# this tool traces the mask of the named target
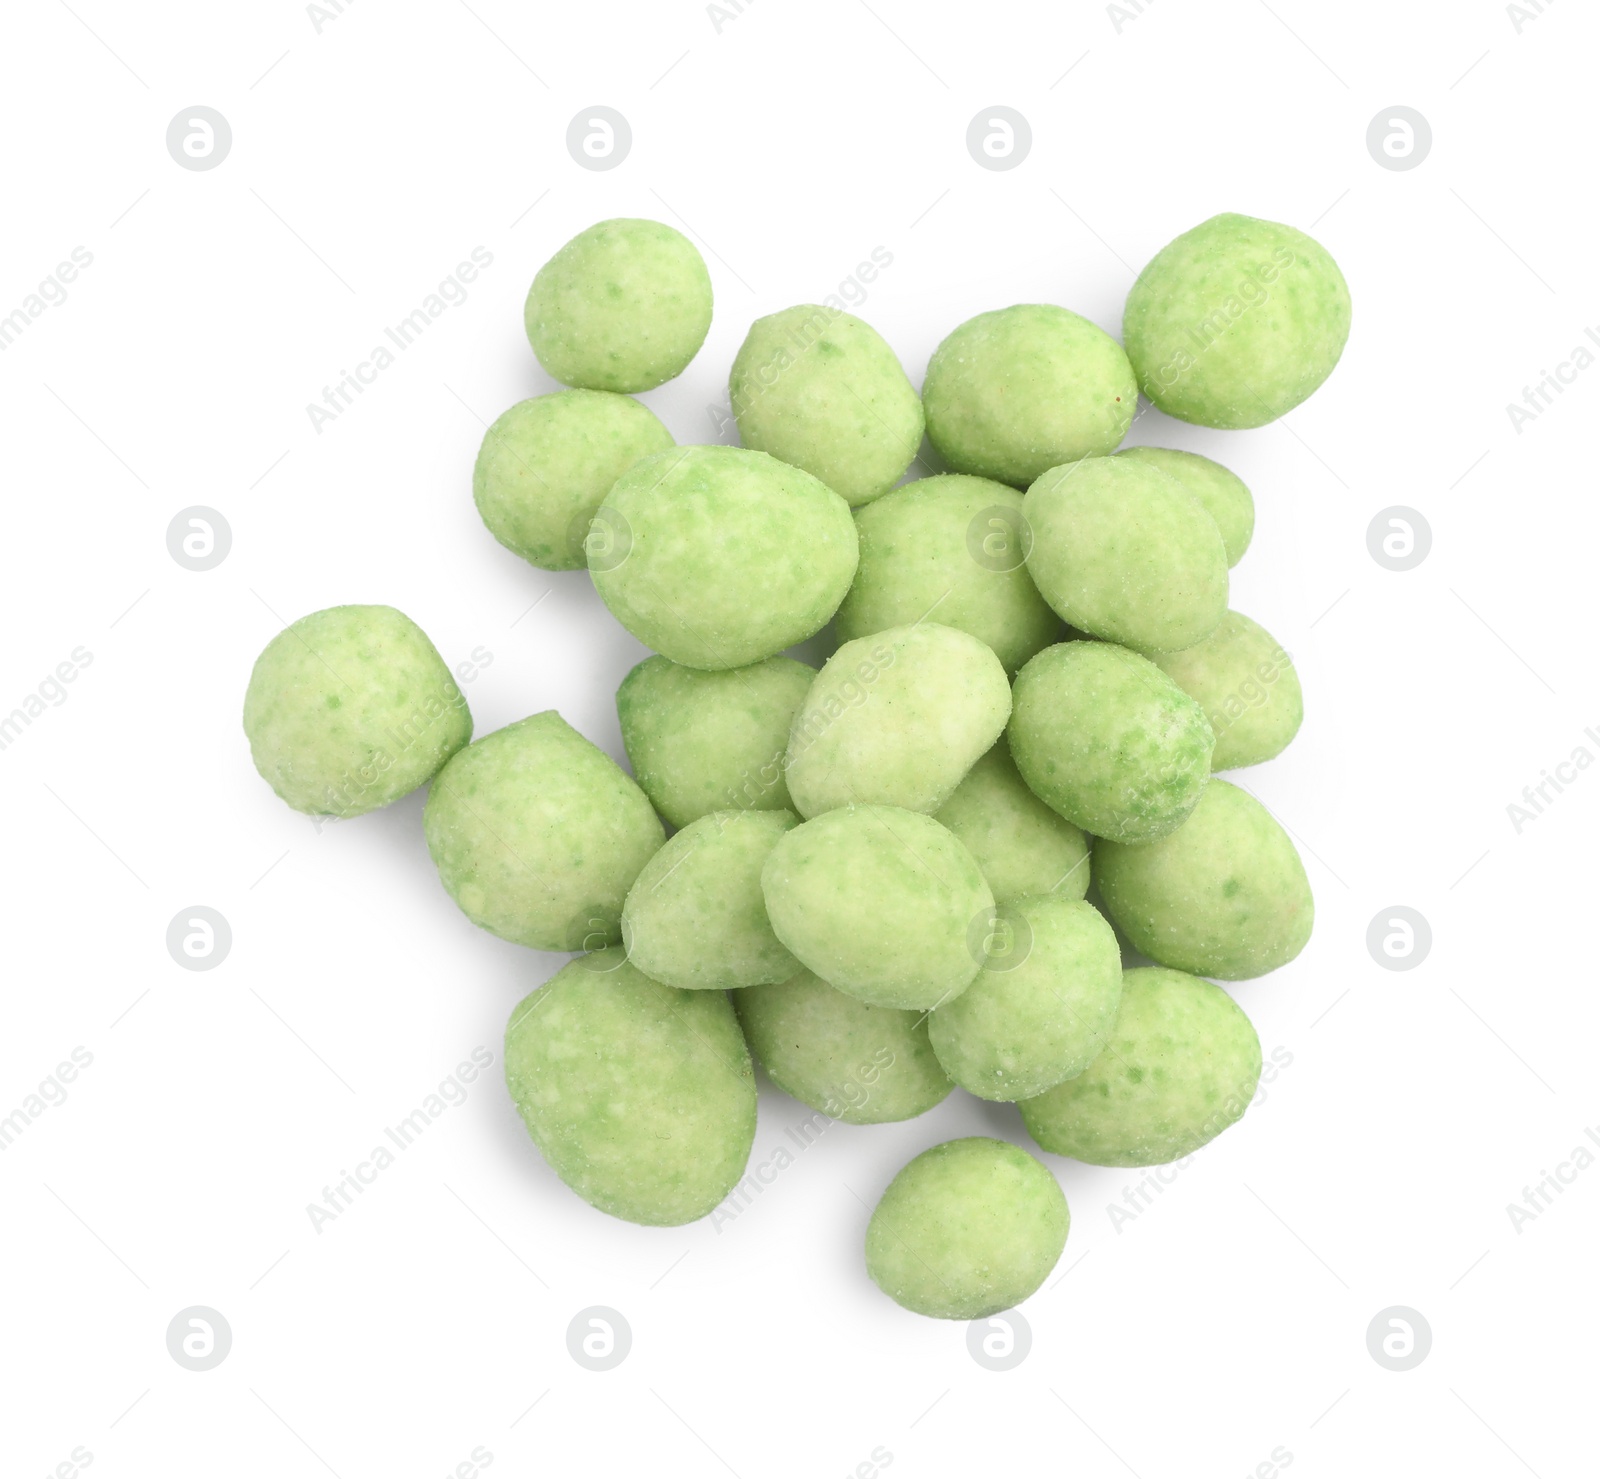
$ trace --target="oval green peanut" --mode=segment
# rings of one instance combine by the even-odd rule
[[[1109,915],[1140,952],[1165,966],[1226,980],[1258,977],[1295,959],[1310,938],[1315,908],[1305,870],[1291,840],[1267,810],[1248,793],[1220,779],[1211,780],[1187,822],[1159,842],[1133,848],[1102,842],[1095,854],[1096,881]]]
[[[788,832],[778,841],[763,870],[762,887],[773,931],[804,966],[835,987],[871,1005],[925,1010],[957,997],[976,976],[982,956],[976,951],[993,908],[993,898],[974,859],[949,831],[925,815],[890,806],[863,805],[833,810]]]
[[[1058,1262],[1067,1238],[1070,1220],[1066,1199],[1053,1175],[1036,1159],[1016,1146],[982,1136],[939,1144],[916,1157],[895,1176],[871,1216],[865,1238],[868,1275],[893,1300],[915,1313],[943,1319],[975,1320],[1013,1308],[1037,1290]]]
[[[815,669],[782,655],[745,667],[713,672],[686,667],[655,655],[635,666],[618,689],[617,706],[623,742],[636,780],[662,816],[675,827],[684,827],[712,811],[734,809],[793,810],[784,770],[790,727],[816,675]]]
[[[1249,428],[1268,424],[1303,402],[1328,378],[1343,352],[1352,321],[1349,290],[1335,261],[1316,240],[1290,226],[1236,214],[1221,214],[1173,240],[1146,265],[1128,295],[1123,322],[1124,343],[1143,392],[1163,412],[1189,422],[1216,428]]]
[[[256,769],[282,799],[300,812],[349,818],[386,806],[428,781],[469,741],[473,723],[464,697],[434,645],[415,623],[391,606],[346,605],[315,612],[292,623],[270,641],[253,666],[244,701],[243,722]]]
[[[569,390],[525,400],[507,410],[488,428],[475,464],[473,484],[474,501],[487,528],[500,543],[535,566],[550,570],[585,569],[585,544],[593,515],[617,479],[642,457],[663,451],[675,444],[670,433],[646,406],[626,396],[601,391]]]
[[[572,961],[516,1007],[506,1031],[505,1068],[509,1091],[535,1145],[562,1181],[602,1212],[646,1226],[676,1226],[708,1215],[743,1177],[757,1122],[753,1066],[726,994],[679,991],[643,976],[614,947]]]
[[[1204,639],[1218,625],[1226,609],[1229,583],[1227,556],[1219,528],[1200,502],[1158,467],[1121,457],[1106,457],[1051,469],[1030,486],[1023,509],[1032,537],[1027,568],[1047,601],[1066,622],[1087,633],[1143,651],[1183,649]]]
[[[1142,967],[1124,973],[1122,997],[1108,1046],[1083,1073],[1018,1106],[1029,1133],[1044,1150],[1095,1165],[1133,1167],[1165,1164],[1188,1156],[1238,1121],[1256,1093],[1263,1060],[1259,1039],[1247,1016],[1219,986],[1175,970]]]
[[[590,572],[599,595],[621,624],[647,646],[686,666],[715,670],[742,667],[765,659],[817,633],[829,620],[847,592],[857,564],[857,536],[848,504],[821,481],[760,452],[720,446],[692,446],[644,458],[618,480],[598,510],[588,552]]]
[[[1021,514],[1023,497],[1016,489],[989,479],[960,475],[923,478],[896,488],[855,514],[861,553],[856,577],[835,618],[835,631],[844,642],[928,619],[969,633],[990,645],[1008,672],[1013,672],[1033,654],[1061,637],[1061,622],[1039,593],[1025,567],[1026,533]]]
[[[946,1098],[955,1088],[930,1047],[927,1012],[871,1006],[830,986],[810,971],[802,970],[785,982],[750,986],[734,994],[734,1004],[753,1055],[779,1090],[834,1119],[853,1124],[875,1124],[913,1119]]]
[[[657,221],[622,218],[596,223],[567,242],[537,273],[525,302],[524,319],[527,336],[539,362],[552,377],[566,385],[595,390],[630,393],[649,390],[679,375],[702,346],[712,318],[712,283],[700,253],[683,234]]]
[[[929,439],[952,469],[1025,488],[1050,467],[1112,452],[1126,434],[1137,408],[1137,387],[1131,365],[1118,342],[1087,319],[1056,305],[1024,304],[981,314],[961,324],[937,346],[926,371],[923,394]]]
[[[730,404],[743,444],[811,473],[856,507],[886,493],[912,464],[925,429],[921,402],[889,344],[863,320],[828,306],[805,303],[756,320],[736,356],[730,378]]]
[[[1304,717],[1301,685],[1289,655],[1271,634],[1243,614],[1230,610],[1214,633],[1193,648],[1154,656],[1154,662],[1203,707],[1216,739],[1211,768],[1222,771],[1263,763],[1281,753],[1296,736]]]
[[[1178,828],[1196,807],[1211,770],[1213,736],[1201,706],[1149,659],[1111,643],[1078,641],[1059,644],[1033,658],[1017,677],[1008,741],[1019,772],[1035,794],[1070,821],[1095,836],[1127,843],[1148,843]]]
[[[440,773],[429,792],[423,818],[427,844],[445,888],[472,922],[506,939],[541,950],[576,951],[619,941],[622,904],[637,875],[664,842],[664,831],[646,796],[609,757],[568,725],[555,711],[545,711],[498,730],[462,750]]]
[[[931,1014],[930,1039],[941,1066],[960,1087],[986,1100],[1012,1102],[1029,1098],[1081,1073],[1094,1061],[1110,1036],[1121,991],[1121,949],[1110,925],[1086,902],[1041,896],[1021,898],[998,910],[996,925],[1007,930],[1006,952],[994,954],[965,993]]]
[[[776,937],[768,920],[760,884],[762,867],[779,838],[798,823],[789,811],[725,811],[708,814],[677,833],[647,863],[629,891],[620,921],[631,963],[652,978],[681,989],[728,989],[788,980],[801,966]]]
[[[793,723],[787,758],[787,783],[798,813],[810,818],[852,803],[881,804],[932,813],[946,801],[968,771],[1003,731],[1012,705],[1005,669],[990,648],[970,634],[932,623],[891,629],[843,644],[821,669]]]
[[[1064,899],[1081,899],[1087,894],[1091,873],[1089,843],[1081,830],[1039,799],[1023,780],[1004,738],[976,763],[943,806],[933,815],[972,852],[999,905],[1030,894],[1051,894]]]

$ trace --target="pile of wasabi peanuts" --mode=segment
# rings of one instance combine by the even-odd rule
[[[626,674],[615,698],[631,775],[551,710],[473,740],[467,702],[428,636],[393,607],[341,605],[294,621],[262,651],[247,686],[244,725],[259,774],[297,811],[353,818],[429,784],[422,829],[444,889],[471,921],[505,940],[575,957],[516,1006],[505,1035],[505,1080],[534,1144],[563,1181],[597,1209],[641,1225],[681,1225],[710,1215],[745,1177],[756,1125],[756,1063],[778,1089],[831,1119],[862,1125],[914,1119],[957,1090],[1016,1107],[1039,1150],[1096,1166],[1151,1167],[1189,1156],[1239,1119],[1255,1093],[1263,1056],[1253,1025],[1218,982],[1256,978],[1296,958],[1312,933],[1312,892],[1293,842],[1257,799],[1216,774],[1271,760],[1302,723],[1301,685],[1282,645],[1229,602],[1229,573],[1251,543],[1255,504],[1241,479],[1202,455],[1123,443],[1143,397],[1176,419],[1211,428],[1256,428],[1302,403],[1332,372],[1349,334],[1350,298],[1339,268],[1317,241],[1285,225],[1221,214],[1162,248],[1130,290],[1121,343],[1067,308],[1031,303],[978,314],[938,344],[919,395],[884,338],[842,308],[803,304],[755,321],[733,363],[728,391],[742,446],[682,445],[636,396],[685,370],[712,322],[712,282],[697,247],[664,223],[619,218],[583,230],[537,272],[524,324],[538,362],[567,388],[517,403],[489,427],[472,475],[476,508],[495,539],[543,571],[587,570],[606,608],[653,653]],[[1064,1250],[1070,1214],[1055,1173],[1015,1143],[970,1136],[923,1150],[885,1188],[866,1228],[866,1270],[891,1299],[922,1315],[968,1321],[1012,1308],[1039,1288]],[[784,654],[831,624],[839,645],[819,670]],[[948,470],[903,482],[925,438]]]

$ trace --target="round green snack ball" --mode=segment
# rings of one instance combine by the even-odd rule
[[[530,343],[544,370],[563,384],[594,390],[629,393],[649,390],[679,375],[702,346],[712,318],[712,285],[701,254],[685,236],[660,222],[638,219],[614,219],[595,224],[568,241],[536,274],[525,304],[524,321]]]
[[[628,397],[602,391],[568,390],[526,400],[510,408],[491,425],[480,448],[473,476],[474,501],[485,524],[499,542],[535,566],[550,570],[583,569],[586,564],[585,543],[594,514],[617,478],[642,457],[673,447],[672,436],[648,408]]]
[[[570,727],[555,711],[544,711],[492,733],[463,750],[440,773],[429,792],[423,819],[426,842],[445,888],[471,921],[503,938],[541,950],[570,951],[591,949],[619,941],[622,905],[635,879],[664,841],[664,829],[641,789],[603,752]]]
[[[777,1088],[831,1118],[853,1124],[875,1124],[915,1118],[946,1098],[954,1087],[930,1047],[927,1012],[870,1006],[834,988],[804,969],[784,983],[751,986],[735,994],[734,1004],[752,1052]]]
[[[1213,736],[1202,707],[1151,661],[1126,648],[1103,642],[1066,642],[1041,652],[1018,675],[1008,736],[1012,755],[1027,786],[1062,816],[1093,835],[1126,843],[1149,843],[1177,829],[1196,807],[1211,771]]]
[[[856,577],[835,618],[835,631],[846,641],[931,617],[939,623],[968,633],[989,644],[1009,673],[1061,635],[1061,622],[1041,596],[1025,568],[1026,533],[1021,514],[1023,497],[1017,490],[985,478],[943,474],[896,488],[856,514],[861,556]]]
[[[783,835],[763,868],[762,887],[773,931],[804,966],[839,989],[871,1005],[926,1011],[958,996],[976,976],[982,957],[980,949],[993,909],[993,897],[974,859],[949,831],[926,815],[890,806],[864,805],[833,810]]]
[[[730,375],[730,402],[743,444],[813,474],[855,506],[879,497],[896,483],[916,456],[924,430],[923,406],[893,350],[876,331],[859,318],[823,305],[799,305],[755,321],[737,355]]]
[[[970,768],[1004,730],[1012,706],[1006,673],[991,649],[968,633],[931,623],[892,629],[842,645],[819,672],[793,724],[787,758],[787,782],[797,811],[807,818],[853,803],[876,803],[931,813],[944,803]]]
[[[1053,1175],[1033,1156],[1011,1144],[981,1136],[945,1142],[918,1155],[894,1177],[870,1218],[866,1238],[866,1265],[872,1280],[895,1301],[915,1313],[945,1319],[974,1320],[1009,1310],[1037,1291],[1058,1261],[1069,1231],[1067,1202]]]
[[[1165,966],[1226,980],[1258,977],[1293,960],[1308,942],[1313,926],[1314,903],[1304,868],[1291,840],[1266,809],[1244,790],[1213,778],[1187,823],[1154,844],[1132,847],[1104,843],[1095,849],[1095,877],[1108,914],[1140,952]]]
[[[1228,605],[1228,563],[1221,533],[1203,505],[1163,471],[1143,462],[1117,457],[1091,459],[1047,472],[1028,489],[1023,511],[1033,538],[1027,557],[1028,570],[1049,605],[1070,625],[1092,635],[1144,651],[1182,649],[1203,640],[1218,625]]]
[[[678,1226],[709,1214],[744,1176],[756,1124],[756,1093],[752,1063],[725,993],[679,991],[646,977],[615,947],[572,961],[517,1006],[506,1031],[505,1062],[507,1086],[534,1143],[558,1176],[590,1204],[613,1216],[649,1226]]]
[[[389,606],[346,605],[315,612],[292,623],[270,641],[253,666],[244,701],[243,723],[257,771],[292,808],[305,813],[350,818],[385,806],[423,785],[471,738],[472,720],[465,699],[445,663],[425,633],[404,614]]]
[[[973,854],[999,906],[1031,894],[1051,894],[1066,901],[1084,898],[1091,876],[1089,844],[1083,832],[1038,798],[1021,777],[1004,738],[977,762],[936,816]]]
[[[992,1102],[1028,1099],[1083,1072],[1096,1059],[1110,1036],[1122,987],[1121,949],[1110,925],[1086,902],[1035,895],[997,910],[996,926],[1007,929],[1007,952],[993,954],[975,981],[960,997],[936,1010],[930,1018],[931,1043],[942,1067],[960,1087]]]
[[[1026,1129],[1042,1149],[1094,1165],[1128,1167],[1162,1165],[1188,1156],[1236,1122],[1254,1098],[1262,1065],[1261,1043],[1247,1016],[1219,986],[1173,969],[1143,968],[1127,971],[1111,1040],[1098,1058],[1080,1075],[1019,1106]]]
[[[1174,449],[1142,446],[1123,449],[1114,455],[1147,463],[1168,474],[1198,500],[1215,521],[1222,536],[1229,568],[1236,567],[1250,544],[1255,524],[1255,506],[1249,488],[1238,476],[1220,464],[1201,455]]]
[[[1292,227],[1236,214],[1222,214],[1169,242],[1146,266],[1128,295],[1123,322],[1124,343],[1144,394],[1163,411],[1179,419],[1213,428],[1250,428],[1268,424],[1306,400],[1329,376],[1342,354],[1350,330],[1351,304],[1347,285],[1335,261],[1317,241]]]
[[[676,834],[645,866],[628,894],[620,924],[632,964],[654,979],[682,989],[727,989],[788,980],[801,967],[777,939],[768,921],[760,884],[762,867],[779,838],[798,823],[789,811],[722,811],[706,815]]]
[[[588,546],[589,566],[597,591],[619,622],[642,642],[679,664],[713,670],[741,667],[763,660],[815,634],[828,622],[848,589],[857,565],[857,536],[848,505],[821,481],[760,452],[720,446],[691,446],[644,458],[618,480],[601,506]]]
[[[1085,318],[1058,306],[1033,304],[986,312],[964,322],[940,343],[929,362],[922,392],[929,438],[952,469],[1025,488],[1049,468],[1114,451],[1127,432],[1137,409],[1137,385],[1127,357],[1115,340]]]
[[[684,827],[712,811],[734,809],[793,810],[783,771],[790,727],[817,673],[812,667],[783,656],[774,657],[748,667],[712,672],[685,667],[654,655],[633,668],[618,689],[617,704],[623,742],[637,782],[663,817],[675,827]]]
[[[1211,760],[1213,770],[1222,771],[1261,763],[1281,753],[1297,734],[1304,716],[1301,686],[1289,655],[1271,634],[1243,614],[1230,610],[1214,633],[1196,646],[1179,652],[1155,655],[1154,662],[1203,707],[1217,742]]]

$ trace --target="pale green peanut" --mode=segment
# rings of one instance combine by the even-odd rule
[[[643,458],[618,480],[600,507],[588,546],[589,566],[597,591],[621,624],[647,646],[686,666],[716,670],[741,667],[763,660],[815,634],[828,622],[848,589],[857,564],[857,536],[848,504],[821,481],[760,452],[720,446],[691,446]]]
[[[1081,1073],[1096,1059],[1111,1033],[1121,991],[1122,972],[1120,948],[1112,928],[1090,904],[1046,895],[1021,898],[998,909],[994,927],[1004,944],[992,954],[974,982],[961,996],[932,1013],[930,1039],[941,1066],[961,1088],[993,1102],[1025,1100]]]
[[[1083,832],[1036,796],[1020,775],[1004,738],[974,765],[934,818],[953,832],[977,860],[998,904],[1004,905],[1028,894],[1051,894],[1065,900],[1082,899],[1087,892],[1091,874],[1089,844]]]
[[[980,314],[959,326],[936,349],[928,366],[922,394],[929,438],[952,470],[1026,487],[1050,467],[1112,452],[1127,432],[1137,408],[1137,389],[1132,367],[1118,342],[1085,318],[1055,305],[1028,304]]]
[[[470,738],[473,723],[464,696],[428,636],[404,614],[389,606],[346,605],[315,612],[292,623],[269,642],[254,664],[244,700],[243,723],[256,769],[284,801],[300,812],[349,818],[386,806],[428,781]]]
[[[712,285],[701,254],[683,234],[657,221],[623,218],[596,223],[567,242],[536,274],[525,303],[524,319],[527,336],[540,363],[553,378],[569,386],[615,392],[637,392],[651,389],[680,374],[702,345],[712,318]]]
[[[683,827],[712,811],[733,809],[792,810],[784,769],[790,726],[817,672],[804,664],[780,655],[747,667],[711,672],[685,667],[654,655],[637,665],[618,688],[617,705],[623,742],[636,779],[661,815],[675,827]]]
[[[856,577],[835,618],[835,631],[845,641],[926,619],[970,633],[990,646],[1010,673],[1036,652],[1061,636],[1061,622],[1041,596],[1025,568],[1026,533],[1021,514],[1023,497],[1017,490],[985,478],[947,474],[918,480],[889,492],[855,514],[861,554]]]
[[[853,802],[885,804],[922,812],[936,811],[1005,728],[1012,699],[1004,668],[989,646],[965,632],[930,622],[895,628],[843,644],[819,672],[793,722],[787,758],[787,781],[796,810],[809,818]]]
[[[1140,952],[1165,966],[1226,980],[1255,978],[1288,963],[1301,952],[1312,932],[1314,905],[1305,870],[1291,840],[1266,809],[1248,793],[1220,779],[1211,780],[1189,820],[1167,837],[1150,845],[1131,847],[1102,842],[1095,852],[1095,878],[1108,913]]]
[[[1248,487],[1238,476],[1218,463],[1198,454],[1167,448],[1143,446],[1126,448],[1115,454],[1155,466],[1178,482],[1201,503],[1217,525],[1223,540],[1229,568],[1238,564],[1250,544],[1255,524],[1254,500]]]
[[[498,730],[464,749],[440,773],[430,790],[423,816],[427,844],[443,884],[469,919],[503,938],[541,950],[568,951],[591,949],[620,940],[620,913],[629,888],[664,840],[664,831],[646,796],[609,757],[568,725],[555,711],[545,711]]]
[[[534,565],[549,570],[583,569],[586,564],[585,542],[594,513],[618,477],[642,457],[671,448],[674,438],[648,408],[627,396],[592,390],[567,390],[522,401],[505,412],[488,429],[478,455],[473,476],[474,501],[486,526],[500,543]]]
[[[912,463],[922,439],[924,422],[921,402],[889,344],[863,320],[825,305],[798,305],[755,321],[734,361],[729,384],[730,404],[743,444],[815,475],[854,506],[869,502],[889,490]]]
[[[1032,536],[1027,568],[1047,601],[1064,620],[1086,633],[1141,650],[1178,650],[1201,641],[1217,626],[1226,610],[1229,584],[1227,556],[1219,528],[1202,504],[1166,473],[1145,462],[1110,456],[1051,469],[1030,487],[1023,508]]]
[[[920,1115],[948,1096],[955,1087],[941,1067],[930,1044],[927,1012],[872,1006],[833,988],[810,971],[802,970],[783,983],[749,986],[732,998],[752,1052],[776,1087],[817,1111],[850,1124],[872,1124],[901,1121]]]
[[[1350,291],[1335,261],[1317,241],[1292,227],[1236,214],[1221,214],[1173,240],[1147,264],[1128,295],[1123,322],[1124,343],[1144,394],[1167,415],[1218,429],[1262,426],[1298,406],[1326,380],[1342,354],[1351,327]]]
[[[1027,1130],[1042,1149],[1094,1165],[1133,1167],[1165,1164],[1188,1156],[1237,1121],[1253,1099],[1263,1063],[1260,1042],[1247,1016],[1219,986],[1173,969],[1141,968],[1125,972],[1121,1000],[1109,1044],[1083,1073],[1018,1106]]]
[[[1217,741],[1211,762],[1213,770],[1222,771],[1261,763],[1281,753],[1297,734],[1304,716],[1301,686],[1289,655],[1271,634],[1243,614],[1230,610],[1214,633],[1196,646],[1176,653],[1157,654],[1152,660],[1203,707]]]
[[[1130,650],[1107,642],[1062,642],[1035,657],[1016,678],[1008,737],[1012,755],[1025,782],[1049,806],[1093,836],[1128,843],[1148,843],[1177,829],[1195,808],[1211,771],[1213,736],[1202,707],[1151,661]]]
[[[762,867],[779,838],[798,823],[788,811],[720,811],[707,814],[676,834],[646,865],[629,892],[621,917],[623,937],[632,964],[656,980],[684,989],[727,989],[788,980],[801,966],[777,939],[768,921],[760,885]]]
[[[1036,1159],[1016,1146],[982,1136],[937,1144],[912,1160],[892,1180],[870,1218],[866,1238],[866,1267],[873,1281],[897,1303],[916,1313],[937,1318],[975,1320],[1013,1308],[1037,1290],[1055,1266],[1065,1245],[1070,1221],[1066,1200],[1053,1175]]]
[[[957,997],[976,976],[982,958],[981,945],[993,908],[993,897],[974,859],[951,833],[927,816],[892,806],[854,805],[824,814],[783,835],[763,868],[762,885],[769,918],[779,939],[810,970],[839,989],[871,1005],[926,1010]]]
[[[650,979],[628,962],[620,948],[611,948],[572,961],[516,1007],[506,1031],[505,1066],[507,1086],[534,1143],[558,1176],[585,1200],[612,1216],[652,1226],[678,1226],[709,1214],[744,1175],[756,1124],[756,1092],[751,1061],[726,993],[680,991]]]

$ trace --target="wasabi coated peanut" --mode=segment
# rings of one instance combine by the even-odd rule
[[[1220,464],[1198,454],[1174,449],[1142,446],[1126,448],[1114,455],[1143,462],[1156,467],[1178,482],[1201,503],[1217,525],[1222,536],[1229,568],[1236,567],[1249,546],[1253,534],[1255,519],[1254,501],[1249,489],[1239,477]]]
[[[819,672],[793,724],[787,758],[787,782],[798,813],[807,818],[853,803],[877,803],[930,813],[944,803],[968,770],[1003,731],[1011,708],[1011,691],[1000,662],[986,645],[964,632],[931,623],[887,630],[843,645]]]
[[[386,806],[428,781],[470,738],[473,723],[463,694],[430,639],[408,617],[390,606],[345,605],[315,612],[291,624],[270,641],[254,664],[245,696],[243,720],[256,769],[282,799],[300,812],[349,818]]]
[[[1053,1175],[1029,1153],[999,1140],[975,1137],[946,1142],[920,1154],[896,1174],[870,1218],[866,1239],[866,1265],[872,1280],[897,1303],[919,1315],[971,1321],[1011,1309],[1036,1291],[1056,1264],[1066,1243],[1070,1219],[1066,1200]]]
[[[1144,651],[1182,649],[1203,640],[1219,624],[1228,604],[1228,563],[1220,529],[1201,503],[1166,473],[1147,463],[1114,456],[1051,469],[1029,488],[1023,511],[1032,533],[1027,568],[1046,600],[1067,623],[1089,634]]]
[[[891,488],[915,458],[925,427],[921,401],[890,346],[863,320],[823,305],[798,305],[755,321],[735,359],[730,378],[730,404],[744,445],[812,473],[854,506],[869,502]]]
[[[674,438],[647,407],[626,396],[592,390],[568,390],[523,401],[507,410],[489,427],[478,455],[473,478],[474,501],[485,524],[499,542],[535,566],[550,570],[583,569],[586,563],[585,542],[594,513],[618,477],[642,457],[671,448]]]
[[[1008,954],[995,954],[963,995],[936,1010],[930,1018],[930,1039],[941,1066],[957,1084],[978,1097],[998,1102],[1027,1099],[1083,1072],[1096,1058],[1110,1036],[1120,997],[1122,976],[1120,947],[1111,926],[1086,902],[1039,896],[1020,899],[1000,911],[995,923],[1008,929]]]
[[[1289,837],[1261,804],[1243,790],[1213,778],[1190,818],[1171,835],[1150,845],[1130,847],[1104,843],[1095,849],[1095,877],[1108,913],[1140,952],[1165,966],[1226,980],[1258,977],[1295,959],[1309,939],[1313,923],[1313,899],[1303,865]]]
[[[1113,452],[1127,432],[1137,408],[1137,385],[1126,355],[1114,339],[1082,316],[1052,305],[1019,305],[978,315],[959,326],[935,350],[926,373],[923,396],[929,438],[952,469],[1025,487],[1051,467]]]
[[[946,1098],[955,1086],[940,1066],[930,1044],[927,1012],[870,1006],[834,988],[804,969],[784,983],[749,986],[732,997],[752,1052],[776,1087],[810,1107],[847,1124],[873,1124],[907,1120],[921,1114]]]
[[[1204,708],[1217,742],[1211,761],[1213,770],[1222,771],[1261,763],[1281,753],[1296,735],[1303,719],[1302,687],[1289,656],[1275,638],[1249,618],[1230,610],[1214,633],[1196,646],[1176,653],[1158,654],[1152,660]]]
[[[633,668],[618,689],[617,704],[623,742],[636,779],[661,815],[674,827],[683,827],[714,810],[741,809],[792,810],[784,769],[790,726],[816,675],[814,668],[780,655],[747,667],[711,672],[685,667],[654,655]]]
[[[1133,1167],[1166,1164],[1191,1154],[1238,1120],[1252,1101],[1262,1067],[1261,1043],[1247,1016],[1219,986],[1175,970],[1143,967],[1124,973],[1121,1002],[1109,1044],[1082,1074],[1019,1106],[1026,1129],[1043,1150],[1095,1165]]]
[[[712,285],[702,257],[687,237],[660,222],[619,218],[595,224],[571,239],[537,272],[523,310],[527,336],[540,363],[553,378],[569,386],[613,392],[638,392],[653,388],[679,375],[702,346],[712,318]]]
[[[768,658],[816,633],[829,621],[851,583],[857,564],[857,536],[848,505],[821,481],[760,452],[719,446],[691,446],[643,459],[617,481],[596,515],[606,537],[589,540],[589,567],[598,593],[623,626],[651,648],[684,665],[711,670],[740,667]]]
[[[1019,774],[1005,739],[1000,740],[972,769],[934,818],[956,835],[973,855],[1000,906],[1030,894],[1052,894],[1064,900],[1082,899],[1087,892],[1091,873],[1089,846],[1083,832],[1038,798]]]
[[[835,632],[846,641],[928,618],[978,637],[992,648],[1009,673],[1061,635],[1061,622],[1038,592],[1025,567],[1026,537],[1021,515],[1023,497],[1016,489],[984,478],[948,474],[919,480],[895,489],[856,514],[861,556],[856,577],[835,618]]]
[[[726,989],[785,981],[800,969],[798,961],[781,945],[768,922],[760,885],[762,867],[779,838],[798,823],[789,811],[725,811],[708,814],[676,834],[646,865],[627,896],[620,923],[631,963],[654,979],[682,989]]]
[[[1214,737],[1201,706],[1153,663],[1128,649],[1104,642],[1067,642],[1044,650],[1018,674],[1008,740],[1017,768],[1030,789],[1062,816],[1097,837],[1135,844],[1152,842],[1179,827],[1195,808],[1211,770]]]
[[[634,880],[664,842],[664,830],[642,791],[609,757],[570,727],[555,711],[545,711],[498,730],[466,748],[441,771],[430,791],[423,818],[427,844],[444,886],[470,920],[500,937],[541,950],[573,952],[619,941],[621,907]]]
[[[715,992],[682,992],[652,980],[633,967],[615,947],[572,961],[517,1006],[506,1031],[505,1066],[508,1088],[533,1141],[559,1178],[602,1212],[646,1226],[678,1226],[709,1214],[744,1175],[756,1124],[756,1092],[751,1061],[726,994]]]
[[[840,990],[874,1006],[927,1010],[958,996],[976,976],[982,957],[979,948],[993,910],[993,897],[974,860],[950,832],[925,815],[890,806],[844,807],[805,823],[782,836],[763,868],[762,887],[773,931],[803,965]]]
[[[1146,266],[1128,295],[1123,322],[1124,343],[1144,394],[1163,411],[1184,421],[1217,428],[1249,428],[1268,424],[1304,401],[1328,378],[1342,354],[1350,330],[1351,306],[1347,285],[1334,260],[1318,242],[1292,227],[1236,214],[1222,214],[1169,242]]]

